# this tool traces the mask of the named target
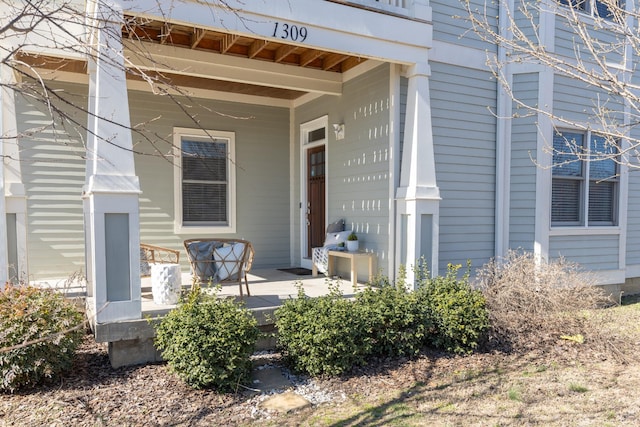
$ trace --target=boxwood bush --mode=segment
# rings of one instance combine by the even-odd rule
[[[349,370],[354,366],[364,364],[371,351],[371,341],[366,329],[368,323],[362,314],[357,312],[358,308],[352,301],[345,299],[337,287],[330,285],[330,294],[315,298],[309,298],[299,284],[297,298],[286,300],[284,304],[276,310],[276,328],[278,332],[278,342],[284,356],[294,370],[314,375],[338,375]]]
[[[211,387],[223,391],[236,391],[239,385],[245,384],[250,380],[251,366],[250,356],[255,351],[255,345],[260,333],[255,317],[240,303],[231,298],[218,298],[214,295],[203,294],[197,286],[156,327],[156,337],[155,344],[173,372],[192,387],[197,389]]]
[[[58,377],[62,372],[71,367],[75,353],[85,334],[84,318],[75,305],[61,294],[52,290],[7,284],[0,294],[0,391],[11,392],[23,387],[35,385]]]
[[[428,306],[421,305],[415,293],[408,293],[403,287],[386,284],[378,288],[369,287],[357,295],[354,305],[358,306],[358,313],[364,316],[362,320],[367,326],[366,332],[372,344],[372,354],[383,356],[413,356],[418,354],[423,347],[427,337],[433,330],[433,324]]]
[[[416,295],[420,305],[428,308],[435,329],[428,339],[431,346],[455,353],[468,353],[473,351],[485,337],[489,327],[489,318],[485,298],[481,291],[474,289],[469,282],[469,267],[463,277],[458,279],[458,273],[461,266],[449,264],[446,275],[430,279],[425,279],[417,286]]]
[[[416,292],[406,292],[402,270],[398,281],[394,284],[383,278],[375,281],[377,287],[371,286],[361,292],[353,299],[345,299],[335,284],[330,284],[330,295],[310,299],[299,284],[298,299],[289,299],[275,313],[279,345],[284,355],[294,369],[313,375],[338,375],[356,366],[365,364],[371,356],[415,356],[427,344],[455,353],[466,353],[476,348],[485,335],[489,323],[484,296],[470,286],[468,272],[459,279],[457,274],[460,266],[451,266],[444,277],[430,278],[427,270],[420,263],[415,274],[417,286]]]

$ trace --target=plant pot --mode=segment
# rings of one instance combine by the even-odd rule
[[[352,252],[358,251],[359,247],[359,241],[355,240],[356,241],[347,241],[345,242],[347,251]]]
[[[160,305],[169,305],[176,304],[179,299],[181,288],[181,272],[179,264],[151,264],[151,272],[152,292],[154,303]]]

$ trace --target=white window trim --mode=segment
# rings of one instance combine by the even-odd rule
[[[579,232],[567,232],[567,230],[600,230],[601,232],[595,234],[619,234],[615,231],[621,229],[619,225],[621,220],[620,216],[621,208],[620,204],[621,196],[621,191],[620,165],[615,166],[618,168],[617,174],[618,174],[614,206],[615,211],[613,224],[597,224],[589,225],[588,211],[589,201],[590,169],[591,163],[587,160],[581,160],[583,169],[583,177],[580,179],[583,184],[581,190],[581,196],[582,202],[580,208],[582,218],[580,222],[575,224],[559,222],[554,223],[550,215],[550,230],[553,231],[550,235],[579,235],[583,233]],[[558,128],[555,132],[579,133],[584,135],[583,144],[591,145],[591,138],[599,133],[596,131],[565,128]],[[554,176],[552,166],[551,171],[551,184],[553,184]],[[552,201],[552,192],[550,192],[550,210]],[[560,175],[559,179],[563,179]],[[611,230],[608,232],[603,230]]]
[[[174,232],[177,234],[209,234],[214,233],[219,234],[236,233],[236,184],[235,151],[235,132],[183,128],[173,127],[174,171]],[[182,220],[183,215],[182,196],[182,174],[181,161],[182,157],[181,142],[183,137],[210,138],[214,139],[217,138],[229,140],[227,158],[229,179],[229,197],[228,204],[229,208],[228,219],[228,224],[218,226],[214,225],[204,226],[199,226],[183,225]]]
[[[596,19],[600,19],[607,26],[612,29],[621,25],[615,21],[616,20],[600,16],[595,13],[596,9],[596,0],[585,0],[588,6],[588,10],[584,10],[573,7],[569,5],[563,4],[558,0],[555,0],[559,6],[565,8],[574,10],[578,14],[585,19],[585,22],[589,23],[589,22],[593,23]],[[628,1],[625,1],[625,9],[628,10],[627,5]]]

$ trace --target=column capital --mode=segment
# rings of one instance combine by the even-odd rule
[[[430,65],[426,62],[418,62],[404,67],[403,68],[403,75],[409,79],[417,77],[424,77],[428,78],[431,76],[431,72]]]

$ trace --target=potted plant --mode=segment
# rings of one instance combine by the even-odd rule
[[[359,247],[358,238],[355,232],[351,232],[347,238],[346,245],[347,250],[351,252],[357,251]]]

